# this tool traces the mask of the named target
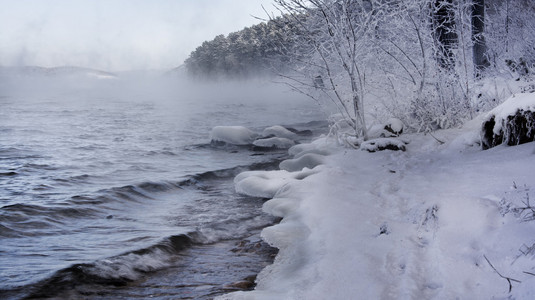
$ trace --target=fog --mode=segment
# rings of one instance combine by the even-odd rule
[[[273,82],[273,78],[263,77],[234,80],[204,81],[191,78],[184,74],[162,71],[135,71],[110,73],[96,70],[76,67],[54,68],[26,67],[0,67],[0,102],[11,101],[23,101],[29,104],[39,102],[63,103],[68,102],[74,104],[92,102],[140,102],[153,103],[163,107],[180,109],[181,105],[187,104],[198,105],[200,110],[206,105],[224,105],[228,103],[267,106],[303,105],[305,107],[312,107],[316,105],[308,98],[291,90],[288,86],[277,82]]]
[[[152,1],[130,0],[0,0],[0,66],[40,66],[44,67],[75,66],[111,71],[119,71],[145,69],[169,69],[179,66],[197,46],[219,34],[226,34],[260,22],[252,16],[265,16],[262,6],[272,11],[271,0],[156,0]]]

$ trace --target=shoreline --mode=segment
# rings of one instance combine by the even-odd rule
[[[280,250],[273,264],[260,271],[254,291],[233,293],[221,296],[216,299],[320,299],[327,297],[334,299],[348,299],[357,295],[370,299],[385,298],[430,298],[481,297],[485,298],[514,296],[526,299],[535,295],[532,289],[535,277],[524,274],[534,267],[531,258],[519,252],[522,247],[533,243],[526,232],[535,232],[535,222],[521,223],[512,214],[500,215],[500,201],[509,197],[515,192],[513,186],[524,186],[521,192],[533,193],[532,173],[534,154],[532,143],[513,147],[499,146],[493,149],[482,151],[479,145],[479,120],[465,124],[464,128],[439,131],[433,134],[446,143],[442,144],[429,135],[411,134],[402,136],[409,141],[406,152],[384,151],[372,153],[335,147],[325,141],[323,153],[330,152],[319,166],[301,171],[274,171],[240,174],[235,181],[239,192],[272,194],[271,198],[262,206],[264,211],[283,218],[280,223],[264,229],[260,235],[269,244]],[[522,284],[514,284],[511,295],[506,280],[498,276],[486,260],[490,256],[493,264],[522,280]],[[301,148],[319,152],[317,147],[311,147],[302,144]],[[512,263],[509,257],[517,257]]]

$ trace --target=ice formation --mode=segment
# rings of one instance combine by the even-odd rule
[[[262,134],[264,137],[273,136],[281,138],[284,138],[292,140],[296,140],[298,137],[298,135],[282,126],[278,125],[276,125],[264,129],[263,133]]]
[[[245,127],[241,126],[216,126],[211,130],[210,137],[212,141],[222,142],[235,145],[248,145],[252,144],[255,139],[259,136],[258,134]]]
[[[286,138],[276,137],[272,137],[268,138],[264,138],[255,140],[253,143],[254,146],[268,148],[287,149],[295,145],[295,142],[291,140]]]

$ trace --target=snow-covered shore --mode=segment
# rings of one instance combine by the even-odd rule
[[[404,135],[403,139],[408,141],[405,152],[388,150],[374,153],[358,150],[338,148],[327,138],[318,139],[311,145],[298,145],[289,151],[297,157],[310,153],[329,153],[316,168],[294,172],[282,171],[258,172],[240,175],[236,180],[239,191],[273,197],[263,205],[265,211],[283,218],[280,224],[264,229],[261,236],[269,243],[280,249],[274,263],[259,274],[255,291],[226,294],[222,299],[535,299],[535,221],[521,221],[534,212],[530,210],[519,211],[535,198],[535,143],[529,143],[513,147],[499,146],[483,152],[478,144],[481,118],[466,124],[463,128],[439,131],[431,135],[416,134]]]

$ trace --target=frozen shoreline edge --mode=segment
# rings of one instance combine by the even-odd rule
[[[311,151],[319,151],[325,158],[326,166],[290,172],[283,170],[251,173],[237,176],[236,185],[241,192],[262,192],[264,197],[272,199],[264,203],[263,210],[282,219],[280,223],[264,229],[261,236],[269,244],[279,249],[274,262],[259,273],[255,290],[222,295],[216,299],[309,299],[315,292],[319,300],[329,290],[340,298],[362,290],[367,297],[402,297],[413,298],[417,296],[442,299],[454,295],[481,295],[482,287],[486,288],[484,295],[495,297],[508,296],[504,283],[484,262],[483,255],[494,250],[496,256],[503,255],[502,259],[507,259],[502,244],[499,250],[493,249],[493,244],[511,234],[511,230],[520,230],[525,233],[527,229],[517,224],[508,216],[501,221],[498,211],[498,191],[504,191],[518,172],[517,181],[525,183],[530,171],[530,161],[535,153],[530,144],[513,147],[500,147],[483,153],[477,146],[479,121],[475,121],[461,129],[446,130],[438,133],[447,143],[441,146],[434,138],[420,134],[411,135],[410,155],[391,151],[370,154],[362,151],[343,153],[344,149],[334,147],[328,151],[312,146],[314,142],[295,146]],[[346,233],[340,233],[341,237],[331,238],[336,220],[322,219],[318,209],[332,210],[326,202],[320,202],[321,192],[332,188],[317,185],[332,178],[342,179],[341,190],[350,188],[352,183],[344,185],[349,179],[362,181],[358,187],[349,189],[372,199],[383,198],[382,206],[403,198],[397,194],[401,191],[406,194],[412,191],[398,184],[405,181],[420,190],[412,196],[420,197],[408,207],[394,203],[395,212],[380,216],[381,209],[370,207],[368,203],[344,203],[348,193],[333,194],[334,204],[348,206],[333,210],[341,215],[341,219],[347,220],[348,216],[358,220],[351,224],[340,221],[341,225],[353,225],[357,236],[364,233],[362,238],[340,244],[340,257],[332,256],[333,249],[329,243],[317,238],[322,235],[326,240],[352,240]],[[486,176],[473,181],[473,186],[461,187],[457,193],[462,199],[443,201],[448,195],[441,189],[456,188],[463,182],[441,183],[445,179],[429,170],[428,164],[459,176],[477,175],[480,170],[493,170],[492,166],[483,165],[486,160],[500,163],[499,167],[513,166],[497,178]],[[432,178],[437,175],[440,180],[431,183],[438,191],[439,196],[427,195],[432,189],[416,182],[418,174],[413,167]],[[354,273],[366,274],[372,278],[353,281],[356,277],[344,269],[352,265],[363,268]],[[521,298],[535,295],[527,283],[515,290]],[[444,260],[459,259],[451,269],[442,262],[426,259],[428,255],[439,256]],[[405,274],[416,272],[410,268],[423,269],[429,278],[404,278]],[[388,242],[393,236],[410,244],[411,251],[399,251],[394,247],[408,247],[399,241],[393,246]],[[465,228],[477,233],[481,238],[463,235],[453,236],[456,231]],[[452,282],[451,273],[455,268],[465,272],[459,283]],[[485,194],[485,179],[500,185],[492,189],[491,196]],[[410,258],[422,248],[426,248],[421,264]],[[477,171],[456,173],[467,163],[476,166]],[[523,244],[523,236],[507,237],[507,242]],[[370,246],[371,253],[359,253],[367,249],[360,244],[375,241],[378,246]],[[379,265],[360,261],[365,257],[384,260]],[[475,245],[468,256],[465,249],[457,250],[455,246],[463,247],[464,243]],[[386,273],[395,279],[377,278],[373,271],[379,267],[377,273]],[[456,216],[461,205],[473,215]],[[332,292],[332,288],[341,285],[349,287],[347,291]],[[290,154],[297,158],[305,156],[302,151],[289,150]],[[505,229],[496,232],[496,220],[507,225]],[[355,176],[355,168],[361,168],[360,173],[368,174],[370,178]],[[377,190],[370,190],[370,186],[377,185],[381,177],[390,178],[377,186]],[[494,238],[489,241],[480,241],[491,232]],[[392,258],[394,264],[387,270],[383,270]],[[442,246],[437,236],[448,242]],[[317,222],[314,228],[310,228],[310,221]],[[329,228],[322,228],[321,222],[326,222]],[[535,229],[533,224],[526,224],[527,228]],[[359,213],[355,206],[367,211]],[[408,209],[406,217],[399,213]],[[448,246],[449,240],[458,242]],[[533,283],[533,278],[522,278]],[[335,265],[327,266],[322,260]],[[352,245],[357,251],[346,248]],[[358,225],[369,227],[361,230]],[[373,212],[375,217],[366,216]]]

